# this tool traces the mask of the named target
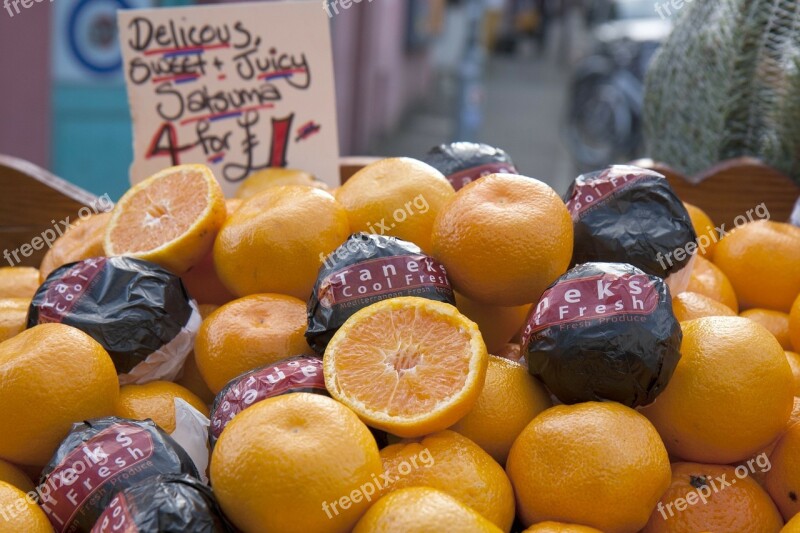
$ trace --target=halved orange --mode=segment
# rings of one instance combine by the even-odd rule
[[[226,206],[223,192],[210,169],[204,165],[181,165],[165,169],[131,188],[117,203],[107,226],[104,239],[104,248],[107,256],[125,255],[154,262],[178,274],[183,274],[210,252],[215,238],[226,218]]]
[[[362,309],[350,317],[332,338],[325,351],[323,368],[326,386],[333,397],[351,408],[369,425],[402,437],[417,437],[445,429],[466,415],[474,405],[483,387],[488,363],[487,350],[477,326],[451,305],[417,297],[401,297],[382,301]]]

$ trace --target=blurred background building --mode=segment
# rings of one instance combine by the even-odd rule
[[[474,140],[500,146],[510,153],[520,172],[546,181],[562,192],[577,172],[643,155],[640,140],[641,84],[646,66],[671,25],[651,0],[365,0],[331,17],[341,155],[421,156],[434,145],[454,140]],[[132,153],[130,120],[115,26],[115,10],[122,8],[189,4],[192,0],[53,0],[42,2],[12,17],[0,11],[0,152],[28,159],[95,193],[117,197],[125,190]]]

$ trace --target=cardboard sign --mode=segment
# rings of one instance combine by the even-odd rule
[[[333,186],[338,186],[338,143],[329,20],[316,2],[268,2],[118,11],[118,18],[121,48],[134,129],[134,159],[131,169],[131,183],[136,183],[167,166],[185,163],[204,163],[210,166],[229,197],[249,174],[268,167],[302,168]]]

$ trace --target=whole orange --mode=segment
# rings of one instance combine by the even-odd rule
[[[683,203],[690,217],[693,227],[698,238],[698,244],[706,245],[698,250],[699,255],[709,260],[713,259],[714,252],[719,238],[718,233],[713,222],[706,212],[694,205],[684,202]]]
[[[139,420],[151,419],[162,429],[170,434],[175,430],[176,416],[174,399],[182,399],[207,417],[209,416],[209,410],[200,398],[185,388],[172,382],[160,381],[154,381],[142,385],[132,384],[121,387],[119,398],[115,404],[115,415],[124,418]]]
[[[292,356],[312,353],[304,337],[307,324],[305,303],[293,297],[275,294],[257,294],[235,300],[217,309],[202,322],[195,341],[195,360],[202,376],[209,388],[216,394],[232,379],[245,372]]]
[[[637,531],[645,525],[655,504],[669,484],[670,470],[667,452],[655,429],[647,419],[631,408],[612,402],[587,402],[574,405],[561,405],[550,408],[534,418],[514,442],[506,466],[514,488],[521,520],[527,525],[549,520],[588,525],[608,533]]]
[[[345,209],[327,192],[308,186],[280,186],[268,189],[244,202],[225,222],[214,244],[214,264],[220,279],[229,290],[239,296],[271,292],[290,295],[305,301],[309,298],[322,261],[351,235]]]
[[[773,334],[785,350],[790,350],[792,346],[789,331],[789,315],[783,312],[765,309],[756,309],[745,310],[740,315],[762,325]]]
[[[0,298],[0,342],[8,339],[20,333],[26,328],[27,316],[31,301],[30,299],[22,298]]]
[[[743,465],[738,467],[682,462],[672,464],[672,482],[659,501],[642,533],[664,533],[681,531],[692,532],[720,532],[777,533],[781,528],[783,521],[774,503],[757,482],[750,478],[747,466]]]
[[[461,294],[456,294],[456,304],[459,311],[477,324],[489,353],[500,352],[523,327],[531,304],[512,307],[505,307],[485,305],[474,301]]]
[[[119,392],[119,385],[115,368],[109,355],[98,342],[79,330],[65,325],[52,323],[35,326],[0,344],[0,403],[3,407],[0,417],[0,456],[17,464],[45,465],[74,422],[111,415]]]
[[[86,219],[80,219],[59,237],[45,255],[39,267],[41,281],[44,281],[51,272],[62,265],[91,258],[105,255],[103,242],[106,226],[111,216],[109,212],[94,214]]]
[[[220,280],[214,265],[213,250],[209,250],[207,255],[180,277],[182,282],[191,296],[200,304],[222,305],[236,298]],[[236,199],[226,199],[226,219],[241,206],[242,200]]]
[[[427,487],[410,487],[392,492],[377,501],[360,520],[352,533],[389,533],[393,532],[416,533],[453,531],[477,533],[501,533],[500,529],[474,510],[442,491]]]
[[[746,224],[734,230],[722,239],[716,249],[714,259],[715,264],[724,272],[731,282],[743,308],[764,308],[785,312],[789,311],[796,296],[800,291],[800,228],[788,224],[762,220]]]
[[[180,377],[175,380],[175,382],[190,391],[202,400],[205,404],[210,405],[214,402],[215,395],[209,388],[202,376],[197,365],[194,349],[186,359]],[[198,307],[201,317],[204,320],[220,306],[209,304],[199,304]]]
[[[381,450],[380,454],[387,477],[381,478],[385,481],[383,489],[388,492],[408,487],[425,486],[443,491],[478,512],[505,532],[510,530],[515,515],[514,493],[508,478],[500,465],[471,440],[455,432],[444,430],[418,440],[391,445]]]
[[[0,528],[0,533],[52,533],[53,529],[46,515],[33,499],[16,487],[0,480]]]
[[[789,419],[784,429],[780,432],[778,437],[767,446],[758,455],[765,455],[770,458],[776,446],[787,430],[794,425],[800,423],[800,397],[796,396],[795,395],[793,409]],[[752,474],[753,478],[763,486],[764,485],[765,472],[757,471]],[[771,463],[768,467],[771,467]]]
[[[695,262],[686,291],[702,294],[725,305],[734,311],[738,313],[739,307],[738,299],[731,283],[722,271],[713,263],[697,255]]]
[[[550,521],[537,523],[522,532],[525,533],[603,533],[595,528],[574,524],[568,524]]]
[[[800,394],[800,354],[790,351],[786,351],[785,353],[793,374],[794,380],[794,392],[796,399]]]
[[[449,278],[457,291],[482,304],[498,306],[517,306],[537,302],[545,288],[566,271],[572,257],[573,243],[573,226],[571,217],[560,197],[549,186],[538,180],[510,174],[491,174],[471,183],[461,189],[439,214],[433,226],[432,240],[433,254],[447,269]]]
[[[800,421],[800,397],[795,396],[792,413],[787,423],[776,439],[749,458],[732,464],[732,466],[744,465],[748,467],[752,478],[764,488],[765,484],[766,473],[770,471],[772,466],[769,459],[778,443],[788,429]],[[755,459],[756,467],[752,466]]]
[[[212,253],[207,255],[187,272],[181,276],[182,282],[189,293],[198,303],[207,304],[222,305],[236,298],[222,283],[216,273]]]
[[[34,489],[34,485],[29,476],[18,467],[11,463],[4,460],[0,459],[0,481],[8,483],[16,487],[24,492],[28,492]]]
[[[797,513],[791,520],[787,521],[783,528],[780,531],[780,533],[800,533],[800,513]]]
[[[298,393],[274,397],[257,403],[243,411],[228,423],[217,442],[211,457],[210,476],[214,491],[225,514],[245,533],[310,533],[348,533],[370,505],[376,494],[382,468],[377,445],[369,430],[352,411],[330,398],[310,393]]]
[[[40,284],[39,273],[37,269],[30,267],[0,267],[0,298],[18,298],[31,299],[34,295]]]
[[[552,401],[544,385],[531,375],[524,366],[506,359],[490,355],[484,386],[472,410],[454,425],[450,429],[471,439],[488,453],[501,465],[505,465],[509,451],[515,439],[533,418],[541,412],[552,406]]]
[[[769,444],[783,430],[792,411],[794,380],[785,353],[773,335],[761,325],[743,317],[708,317],[682,323],[683,337],[680,360],[668,385],[654,403],[641,410],[654,424],[671,454],[684,460],[720,464],[730,463],[748,458]]]
[[[788,427],[777,443],[769,458],[771,469],[766,473],[764,485],[786,521],[800,512],[800,424],[794,424]]]
[[[683,292],[672,298],[672,305],[675,316],[679,322],[687,321],[708,316],[736,316],[736,314],[732,309],[721,303],[709,297],[702,294],[691,292]]]
[[[327,190],[328,186],[311,174],[301,170],[278,167],[269,167],[249,175],[239,186],[236,192],[236,198],[244,200],[248,199],[270,188],[285,185],[304,185]]]
[[[194,352],[191,352],[187,358],[182,371],[181,377],[175,380],[175,383],[187,389],[202,400],[207,405],[213,404],[215,393],[209,388],[201,374],[198,366]]]
[[[789,326],[789,334],[794,350],[800,352],[800,293],[795,300],[790,311]]]
[[[434,220],[444,204],[454,196],[455,192],[449,182],[439,171],[427,164],[411,158],[387,158],[368,165],[356,173],[336,191],[336,198],[345,208],[353,232],[364,232],[395,236],[414,243],[427,253],[431,251],[431,230]]]

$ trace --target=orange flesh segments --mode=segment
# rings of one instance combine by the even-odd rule
[[[188,230],[209,206],[207,199],[209,195],[208,186],[204,179],[199,179],[198,172],[183,172],[169,175],[155,182],[129,199],[127,208],[122,212],[116,222],[111,235],[112,240],[117,246],[124,245],[124,250],[114,250],[118,252],[137,253],[152,250],[181,236]]]
[[[383,411],[392,416],[412,416],[420,412],[427,412],[464,387],[469,370],[470,356],[470,335],[466,331],[432,316],[425,316],[425,312],[417,308],[398,309],[388,316],[381,314],[370,316],[348,332],[348,338],[339,345],[337,381],[353,400],[369,402],[372,409]],[[391,319],[391,327],[387,327],[386,319]]]

